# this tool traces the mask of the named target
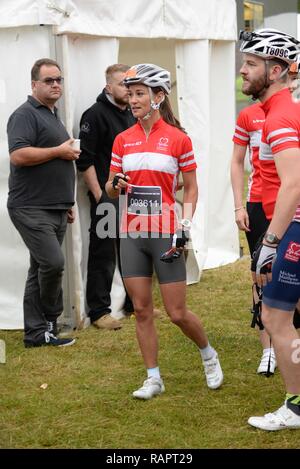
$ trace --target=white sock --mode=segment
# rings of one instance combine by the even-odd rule
[[[147,369],[147,374],[148,378],[153,377],[160,379],[160,372],[159,367],[154,367],[156,368],[151,368]]]
[[[275,356],[274,348],[272,347],[270,348],[264,348],[263,351],[265,353],[273,353]]]
[[[199,348],[202,359],[203,360],[208,360],[212,358],[216,355],[216,352],[214,348],[208,343],[208,345],[204,348]]]

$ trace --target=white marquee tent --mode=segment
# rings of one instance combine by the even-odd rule
[[[119,0],[0,0],[0,201],[1,230],[0,239],[1,260],[0,283],[0,329],[23,328],[22,305],[22,294],[28,266],[28,254],[18,234],[9,219],[6,208],[9,161],[7,148],[6,123],[11,112],[25,100],[30,91],[30,70],[35,60],[42,57],[52,57],[61,64],[65,78],[64,97],[60,105],[64,121],[70,134],[78,136],[78,121],[83,111],[92,104],[104,85],[104,71],[109,64],[120,62],[131,64],[142,62],[155,62],[171,70],[173,82],[173,105],[192,139],[198,165],[197,175],[199,188],[199,196],[192,234],[192,245],[187,259],[188,283],[199,282],[202,269],[216,267],[236,260],[239,255],[238,237],[234,220],[229,171],[235,115],[234,74],[236,27],[236,6],[234,0],[131,0],[126,2]],[[77,222],[68,228],[65,245],[66,259],[64,318],[71,325],[83,326],[85,322],[84,286],[89,224],[86,191],[79,177],[77,194]],[[113,308],[116,314],[121,312],[124,295],[119,275],[116,270],[112,294]]]

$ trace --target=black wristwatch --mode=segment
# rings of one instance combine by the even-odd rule
[[[276,236],[276,234],[269,232],[265,234],[264,239],[267,243],[277,245],[279,244],[281,240]]]

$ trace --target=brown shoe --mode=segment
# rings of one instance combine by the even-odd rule
[[[123,328],[122,327],[122,325],[120,321],[115,319],[109,314],[105,314],[105,315],[101,317],[92,323],[96,328],[101,329],[115,330]]]

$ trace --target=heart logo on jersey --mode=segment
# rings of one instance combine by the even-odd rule
[[[168,144],[169,139],[165,137],[161,137],[159,141],[159,145],[163,146],[167,146]]]

